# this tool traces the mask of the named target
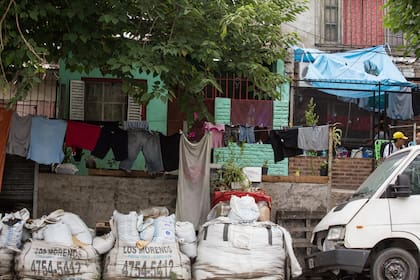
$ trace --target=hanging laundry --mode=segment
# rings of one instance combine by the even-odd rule
[[[124,121],[123,126],[123,127],[125,130],[136,129],[143,129],[147,130],[149,129],[149,125],[148,121]]]
[[[116,161],[121,161],[127,159],[128,155],[128,138],[127,131],[121,129],[117,126],[111,125],[106,125],[102,127],[100,135],[96,145],[91,154],[101,159],[105,157],[109,150],[111,148],[113,153]]]
[[[412,118],[414,114],[413,112],[412,101],[412,94],[409,92],[405,93],[389,93],[388,100],[387,116],[392,119],[405,120],[413,119]]]
[[[228,146],[230,142],[239,143],[239,132],[240,134],[239,126],[237,126],[225,125],[225,131],[223,137],[223,142],[224,146]]]
[[[189,130],[188,137],[189,140],[193,142],[199,142],[202,138],[203,137],[205,132],[204,129],[204,121],[202,120],[195,120]]]
[[[60,163],[64,160],[63,145],[66,130],[67,122],[62,120],[52,120],[37,116],[32,118],[30,137],[30,144],[27,158],[32,160],[40,164],[48,165],[54,163]]]
[[[270,133],[270,137],[271,143],[274,153],[274,161],[277,162],[283,160],[284,158],[296,156],[301,154],[304,152],[298,148],[298,128],[289,128],[284,130],[272,130]]]
[[[160,138],[160,142],[162,161],[164,169],[164,171],[170,171],[177,170],[179,166],[179,152],[180,138],[181,134],[180,133],[176,133],[172,135],[168,136],[166,136],[161,133],[159,133]]]
[[[145,159],[145,166],[147,171],[152,174],[157,173],[163,171],[163,165],[162,161],[160,141],[160,137],[158,132],[150,131],[142,129],[135,129],[131,130],[128,130],[128,157],[120,163],[119,168],[127,171],[131,170],[132,166],[137,158],[141,150]]]
[[[7,147],[6,152],[9,154],[21,156],[26,158],[28,153],[30,141],[30,135],[32,119],[32,116],[29,115],[25,116],[19,116],[15,111],[12,117]]]
[[[243,142],[251,144],[256,142],[255,141],[254,127],[244,126],[240,125],[239,127],[240,131],[239,136],[239,142]]]
[[[273,104],[272,100],[236,100],[234,98],[231,102],[231,124],[236,125],[252,126],[253,127],[257,126],[268,127],[272,127],[273,118]]]
[[[328,150],[329,128],[327,124],[322,126],[304,127],[298,127],[298,145],[299,149],[316,151]]]
[[[2,135],[2,137],[0,137],[0,192],[2,185],[4,168],[6,155],[6,149],[7,141],[11,123],[11,120],[13,115],[13,111],[2,108],[0,108],[0,135]]]
[[[92,151],[95,147],[99,138],[101,131],[101,127],[97,125],[94,125],[81,122],[72,121],[68,121],[66,133],[65,138],[65,143],[67,147],[72,147],[74,151],[78,148]]]
[[[267,127],[256,127],[254,128],[255,142],[258,143],[269,144],[270,142],[270,138],[269,133],[270,129]]]
[[[412,93],[412,102],[413,112],[414,116],[416,116],[420,115],[420,92],[418,91]]]
[[[179,163],[179,171],[178,186],[176,208],[176,213],[177,221],[188,221],[194,224],[196,230],[206,221],[210,208],[210,173],[211,143],[211,134],[206,133],[199,143],[191,143],[183,134],[181,137],[179,154],[180,158]]]
[[[208,132],[211,132],[212,136],[212,148],[216,148],[223,147],[223,133],[225,130],[225,125],[223,124],[213,124],[209,122],[205,122],[204,125],[204,130]]]

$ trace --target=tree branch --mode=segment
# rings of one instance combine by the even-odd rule
[[[2,25],[9,11],[11,6],[14,2],[14,0],[10,0],[9,4],[8,4],[7,8],[2,17],[0,20],[0,43],[1,49],[4,49],[4,47],[2,35]]]
[[[36,52],[34,48],[32,46],[26,39],[24,35],[21,30],[19,23],[18,15],[16,12],[15,16],[17,28],[22,39],[28,48],[40,61],[40,62],[44,62],[44,59],[39,56]],[[13,1],[15,0],[11,0],[14,4],[15,5],[17,4]]]

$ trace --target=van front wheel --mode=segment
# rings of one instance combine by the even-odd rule
[[[418,268],[417,263],[415,259],[410,253],[405,250],[398,248],[388,248],[377,253],[371,266],[371,278],[377,280],[418,280]]]

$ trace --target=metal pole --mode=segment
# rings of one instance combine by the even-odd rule
[[[332,208],[331,201],[332,201],[331,196],[332,190],[332,173],[333,153],[333,135],[334,127],[336,126],[329,126],[329,133],[328,152],[328,172],[327,201],[327,205],[328,211]]]

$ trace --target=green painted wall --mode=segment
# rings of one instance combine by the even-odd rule
[[[148,121],[150,130],[159,131],[166,135],[167,123],[167,103],[166,103],[159,99],[154,99],[147,105],[146,112],[146,120]],[[99,70],[95,70],[88,73],[83,73],[71,72],[65,68],[64,62],[60,61],[60,84],[65,86],[65,92],[59,94],[65,94],[65,98],[66,102],[65,107],[65,115],[68,119],[69,111],[69,98],[70,80],[81,80],[82,77],[97,78],[113,78],[112,76],[106,75],[102,75]],[[96,159],[96,164],[98,168],[117,169],[119,165],[119,163],[115,161],[111,149],[103,160]],[[78,174],[83,175],[87,175],[87,169],[85,166],[86,159],[90,156],[90,151],[84,149],[82,160],[79,162],[75,162],[71,156],[70,161],[76,164],[80,171]],[[157,80],[159,80],[159,77],[154,77],[151,75],[147,75],[143,73],[133,73],[134,78],[139,79],[147,80],[148,91],[151,92],[153,83]],[[141,152],[133,166],[133,170],[145,170],[144,158]]]
[[[263,144],[244,144],[242,152],[238,145],[232,145],[228,147],[218,148],[214,149],[213,154],[213,161],[216,163],[222,164],[230,158],[235,158],[235,161],[242,166],[261,167],[266,160],[269,168],[267,173],[270,175],[288,175],[288,158],[274,164],[274,153],[271,145]],[[281,93],[281,99],[273,101],[273,129],[279,129],[285,126],[288,126],[289,120],[289,97],[290,87],[289,83],[285,83],[276,89]],[[215,104],[215,117],[216,123],[230,124],[230,102],[224,98],[217,98]],[[276,64],[276,73],[284,72],[284,63],[279,60]]]

